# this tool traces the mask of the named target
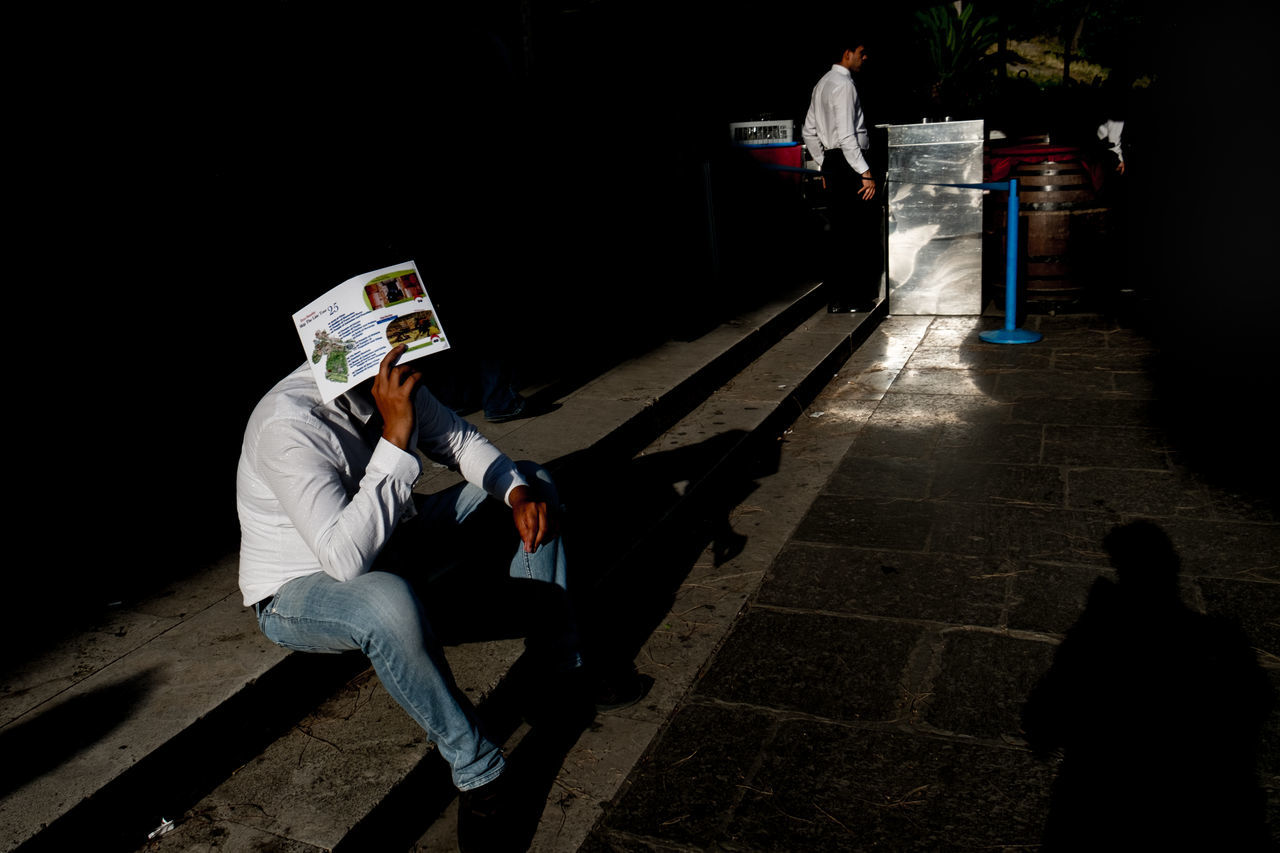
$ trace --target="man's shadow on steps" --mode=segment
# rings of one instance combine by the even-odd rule
[[[570,494],[569,513],[572,534],[575,598],[586,654],[606,666],[628,668],[655,629],[664,622],[694,565],[709,548],[714,566],[726,564],[745,549],[748,538],[734,529],[731,514],[757,487],[756,480],[778,471],[780,444],[771,436],[762,438],[739,430],[727,430],[697,443],[676,449],[644,455],[614,465],[587,452],[582,458],[566,459],[563,492]]]

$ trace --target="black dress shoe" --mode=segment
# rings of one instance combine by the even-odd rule
[[[600,674],[594,681],[592,697],[596,710],[602,712],[621,710],[635,705],[646,696],[653,684],[653,678],[641,675],[633,668],[622,668],[609,672]]]
[[[575,738],[591,723],[597,713],[621,710],[635,705],[647,695],[653,683],[653,679],[639,674],[633,667],[615,667],[603,672],[587,667],[580,667],[570,671],[549,675],[539,682],[524,711],[524,718],[533,727],[549,733],[561,730],[572,733]]]
[[[497,779],[477,788],[461,792],[459,798],[458,821],[458,846],[460,853],[504,853],[521,849],[512,836],[509,817],[510,806],[507,790],[509,768]]]
[[[505,423],[526,416],[526,409],[527,401],[521,396],[516,394],[516,398],[509,409],[491,414],[487,410],[485,413],[485,419],[491,423],[498,424]]]
[[[853,313],[856,309],[844,303],[831,303],[828,307],[828,313]]]

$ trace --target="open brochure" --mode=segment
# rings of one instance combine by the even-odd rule
[[[401,343],[408,347],[397,363],[402,363],[448,349],[449,345],[414,262],[411,260],[354,277],[335,287],[293,315],[295,326],[311,363],[323,399],[326,403],[368,378],[376,375],[381,361],[388,351]]]

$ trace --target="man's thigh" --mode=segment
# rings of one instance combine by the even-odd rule
[[[268,638],[279,645],[299,651],[331,653],[362,649],[367,638],[373,633],[386,632],[421,637],[425,627],[421,605],[409,583],[399,576],[385,572],[375,571],[341,582],[321,572],[287,582],[263,608],[259,616],[260,627]]]
[[[821,167],[820,172],[832,196],[846,202],[849,197],[855,195],[861,187],[861,177],[849,163],[841,149],[828,149]]]

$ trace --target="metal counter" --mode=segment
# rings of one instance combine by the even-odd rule
[[[888,126],[888,272],[889,306],[891,313],[909,315],[966,315],[982,312],[982,190],[935,186],[941,183],[975,183],[983,181],[983,120]]]

